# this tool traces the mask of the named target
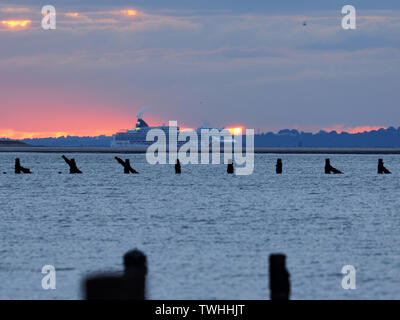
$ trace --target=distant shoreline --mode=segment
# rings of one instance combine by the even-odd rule
[[[287,147],[282,148],[270,147],[259,147],[254,150],[254,154],[400,154],[400,148],[322,148],[309,148]],[[124,148],[94,147],[42,147],[30,146],[18,147],[0,146],[0,153],[93,153],[126,154],[143,154],[146,152],[146,148],[122,149]]]

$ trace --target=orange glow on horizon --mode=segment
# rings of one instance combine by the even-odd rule
[[[23,28],[27,27],[32,21],[30,20],[5,20],[1,21],[3,25],[11,29],[19,28],[17,27]]]
[[[137,16],[138,12],[137,10],[131,9],[125,9],[127,10],[122,10],[120,11],[123,15],[131,17],[136,16]]]
[[[88,131],[82,130],[66,132],[55,131],[43,132],[23,132],[17,131],[10,129],[0,129],[0,140],[5,138],[15,140],[29,139],[42,138],[55,138],[71,136],[78,137],[94,137],[102,135],[111,136],[119,130],[102,130],[94,131],[92,130]]]
[[[65,121],[53,124],[46,128],[41,125],[44,130],[39,131],[34,127],[27,130],[10,129],[6,127],[0,128],[0,139],[6,138],[15,140],[35,138],[54,138],[71,136],[84,137],[94,137],[102,135],[110,136],[122,131],[124,132],[128,129],[118,130],[125,127],[131,129],[135,126],[131,119],[126,120],[126,115],[121,115],[123,116],[115,118],[110,124],[110,116],[99,117],[95,123],[91,123],[91,125],[82,120],[82,123],[71,127],[71,122],[65,118],[70,125],[66,125]],[[367,132],[382,129],[387,129],[387,127],[375,126],[364,126],[350,127],[343,125],[336,125],[331,127],[321,129],[328,132],[333,131],[340,133],[345,132],[352,134]],[[244,133],[244,127],[239,126],[225,128],[233,135],[240,135]],[[159,119],[153,119],[153,121],[148,122],[150,126],[160,126]],[[181,127],[180,132],[196,130],[195,128],[187,127]],[[91,114],[83,117],[83,119],[91,119]],[[60,130],[54,130],[58,127]]]
[[[80,137],[94,137],[102,135],[111,136],[119,132],[125,132],[129,129],[118,130],[120,129],[96,130],[89,129],[85,130],[57,131],[38,131],[32,132],[18,131],[11,129],[0,129],[0,139],[4,139],[4,138],[16,140],[26,139],[45,138],[55,138],[71,136]],[[231,133],[233,135],[238,135],[242,134],[243,130],[240,126],[235,128],[227,128]],[[196,131],[196,129],[192,128],[180,128],[180,132]]]

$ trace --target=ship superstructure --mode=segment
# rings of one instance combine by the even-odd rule
[[[154,143],[154,141],[147,141],[146,138],[149,131],[153,129],[158,129],[164,132],[166,146],[168,144],[170,132],[179,132],[179,127],[172,127],[164,125],[162,126],[149,126],[140,116],[137,119],[136,125],[134,129],[130,129],[124,132],[119,132],[115,134],[112,138],[111,147],[118,147],[122,148],[139,147],[148,146]],[[163,140],[159,142],[164,142]]]

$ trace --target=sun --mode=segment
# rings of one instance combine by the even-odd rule
[[[241,127],[236,127],[232,128],[227,128],[231,133],[233,135],[241,135],[243,131],[243,128]]]

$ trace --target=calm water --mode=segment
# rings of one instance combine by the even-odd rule
[[[119,271],[122,267],[122,255],[131,248],[139,248],[147,254],[149,262],[148,294],[151,299],[265,299],[269,297],[268,280],[268,254],[278,252],[285,252],[292,283],[292,299],[400,299],[400,156],[383,155],[386,166],[394,173],[389,176],[377,176],[376,171],[378,155],[330,155],[332,165],[344,171],[345,175],[327,176],[323,174],[325,155],[283,155],[284,175],[274,175],[275,155],[256,155],[254,175],[248,176],[227,176],[224,165],[182,166],[183,174],[177,177],[171,165],[148,166],[144,155],[130,155],[131,162],[140,175],[125,175],[111,154],[73,154],[84,175],[69,175],[65,164],[58,154],[4,154],[0,156],[0,171],[9,173],[0,175],[0,299],[78,299],[82,297],[81,280],[85,275],[98,271]],[[57,289],[45,291],[41,287],[41,267],[47,264],[54,265],[57,271]],[[341,268],[348,263],[357,268],[357,290],[343,291]],[[12,173],[14,157],[20,157],[23,165],[30,167],[34,174],[17,176]]]

